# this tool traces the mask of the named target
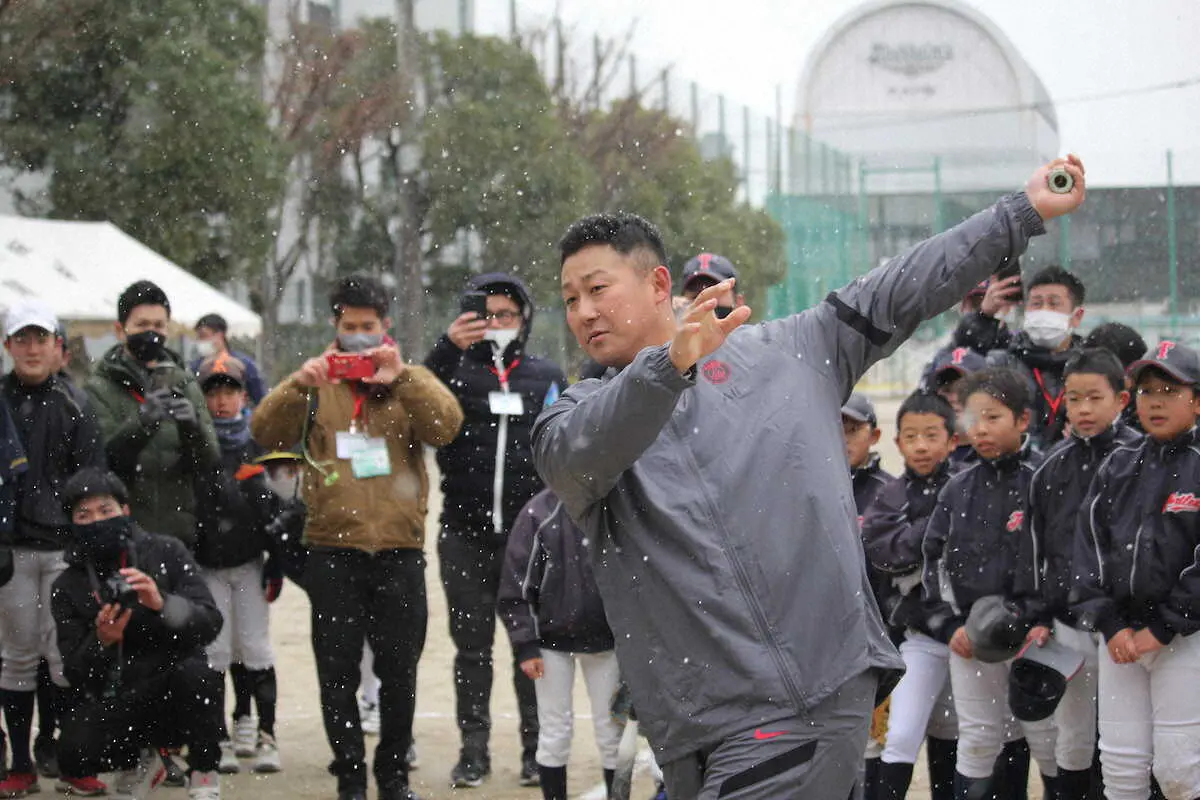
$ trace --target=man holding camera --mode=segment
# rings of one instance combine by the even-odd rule
[[[85,386],[98,416],[110,467],[130,486],[132,515],[143,525],[159,533],[174,536],[192,550],[196,542],[195,481],[199,474],[217,466],[220,452],[216,434],[200,388],[178,354],[165,347],[170,319],[170,304],[163,290],[145,279],[129,286],[118,299],[117,343],[103,357]]]
[[[500,272],[473,276],[462,295],[461,312],[426,358],[425,365],[450,387],[464,410],[463,433],[438,451],[444,500],[438,547],[442,581],[449,609],[450,632],[457,651],[454,670],[458,723],[462,738],[461,756],[450,777],[453,787],[478,787],[490,771],[489,739],[491,724],[489,709],[493,674],[492,646],[495,636],[498,591],[508,533],[522,507],[543,488],[533,464],[529,435],[538,413],[566,388],[566,379],[557,364],[525,352],[534,312],[533,296],[521,280]],[[538,735],[536,696],[532,681],[516,666],[514,673],[523,750],[519,781],[524,785],[538,784],[536,754]]]
[[[325,728],[334,756],[330,771],[337,777],[339,800],[365,800],[367,784],[364,743],[357,697],[364,638],[374,654],[374,669],[380,680],[381,731],[373,766],[381,800],[412,800],[406,755],[412,737],[417,665],[424,646],[427,620],[423,551],[428,485],[423,446],[442,447],[457,435],[463,417],[454,396],[426,368],[407,365],[385,333],[390,326],[388,295],[377,279],[359,275],[341,279],[330,298],[337,338],[325,355],[310,359],[265,397],[250,423],[255,441],[270,450],[288,449],[301,442],[307,466],[303,490],[309,513],[305,536],[309,549],[302,580],[312,606],[312,636]]]
[[[215,638],[222,625],[221,616],[187,549],[176,538],[147,532],[134,523],[130,515],[130,495],[116,474],[91,466],[76,473],[63,488],[63,502],[72,520],[72,545],[67,555],[68,567],[54,583],[52,609],[67,678],[83,700],[63,721],[59,763],[64,775],[92,774],[110,769],[119,770],[112,796],[126,800],[142,797],[164,772],[157,749],[187,743],[189,750],[189,799],[220,800],[218,763],[221,714],[214,702],[216,673],[209,669],[203,648]]]

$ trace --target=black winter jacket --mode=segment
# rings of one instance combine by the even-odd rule
[[[851,469],[851,477],[854,497],[860,525],[867,510],[874,501],[876,497],[893,477],[890,473],[883,470],[880,463],[880,456],[872,453],[867,463],[861,467]]]
[[[1073,563],[1077,530],[1090,486],[1104,460],[1115,448],[1136,444],[1142,437],[1119,422],[1089,440],[1074,435],[1054,448],[1033,476],[1026,524],[1029,535],[1021,537],[1022,561],[1033,559],[1039,568],[1032,573],[1020,572],[1014,589],[1022,604],[1039,624],[1050,625],[1055,618],[1074,625],[1067,598],[1075,582]]]
[[[866,513],[862,528],[864,546],[871,569],[883,577],[882,587],[877,598],[886,621],[895,628],[911,628],[928,633],[922,611],[924,596],[921,590],[922,546],[927,524],[937,504],[939,493],[955,471],[948,460],[927,476],[921,476],[909,469],[886,483]]]
[[[105,455],[98,422],[87,396],[58,375],[52,375],[40,385],[32,387],[23,385],[13,372],[0,379],[0,392],[11,410],[13,421],[28,459],[28,470],[20,479],[15,529],[6,543],[17,547],[41,550],[60,550],[66,547],[70,532],[70,522],[63,507],[61,492],[63,485],[78,470],[87,466],[105,466]]]
[[[923,545],[923,586],[926,596],[926,626],[933,637],[948,643],[956,630],[963,625],[973,603],[981,597],[999,594],[1014,600],[1016,577],[1020,572],[1033,572],[1036,568],[1033,558],[1022,561],[1022,556],[1033,549],[1019,548],[1019,538],[1029,533],[1024,525],[1032,476],[1042,460],[1027,438],[1020,451],[994,460],[980,459],[949,479],[939,495],[937,504],[927,526]]]
[[[1200,436],[1195,428],[1177,439],[1163,443],[1148,437],[1114,450],[1100,468],[1093,483],[1076,537],[1075,564],[1076,584],[1071,594],[1071,606],[1081,628],[1100,631],[1107,639],[1124,628],[1147,628],[1165,645],[1177,635],[1187,636],[1200,631]]]
[[[569,652],[595,653],[613,650],[615,645],[585,547],[584,534],[570,519],[558,498],[549,490],[544,490],[530,500],[518,517],[508,540],[498,595],[498,612],[506,624],[517,663],[538,657],[541,648]]]
[[[196,559],[200,566],[213,569],[236,567],[258,558],[265,553],[274,553],[277,542],[267,535],[267,526],[282,510],[282,505],[265,483],[265,468],[252,462],[264,451],[251,440],[241,445],[221,444],[221,462],[218,468],[205,474],[199,483],[198,492],[201,501],[198,505]]]
[[[93,698],[114,693],[118,696],[157,692],[159,680],[183,660],[203,654],[203,648],[215,639],[224,621],[190,554],[181,542],[173,537],[148,533],[135,525],[126,563],[154,578],[165,601],[159,613],[136,605],[121,644],[105,647],[96,636],[95,620],[101,607],[84,559],[72,549],[67,554],[68,567],[53,583],[52,606],[65,675],[71,685]],[[116,569],[116,564],[96,568],[100,584]]]
[[[437,451],[444,501],[441,523],[450,530],[505,535],[525,503],[544,487],[533,464],[530,440],[533,425],[542,409],[554,401],[567,385],[563,371],[553,362],[526,353],[525,346],[533,315],[532,295],[521,281],[508,275],[493,273],[476,276],[468,284],[468,292],[496,286],[506,287],[526,313],[520,336],[506,348],[503,359],[511,392],[521,395],[524,413],[518,416],[502,416],[492,413],[489,395],[502,389],[493,363],[491,342],[484,341],[461,351],[446,335],[441,336],[423,364],[454,392],[465,416],[459,436]],[[501,519],[493,519],[498,500]],[[502,475],[497,481],[498,464]]]

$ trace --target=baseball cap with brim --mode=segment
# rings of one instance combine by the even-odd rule
[[[1084,655],[1051,638],[1044,646],[1031,642],[1021,650],[1011,667],[1009,681],[1009,703],[1014,716],[1021,721],[1038,721],[1049,718],[1055,711],[1066,691],[1068,683],[1083,667]]]
[[[981,598],[973,604],[965,626],[967,635],[971,642],[974,658],[985,663],[999,663],[1014,658],[1024,645],[1029,626],[1021,620],[1020,616],[1008,607],[1003,596],[990,595]]]
[[[1200,384],[1200,355],[1193,348],[1171,341],[1162,341],[1155,347],[1148,351],[1144,357],[1130,365],[1127,373],[1135,385],[1147,369],[1158,369],[1179,383],[1195,386]]]
[[[989,368],[986,358],[976,351],[965,347],[958,347],[940,356],[935,360],[933,372],[935,382],[940,384],[948,380],[953,380]]]
[[[877,425],[877,417],[875,409],[870,399],[861,393],[855,392],[849,398],[841,410],[842,416],[861,422]]]
[[[5,338],[11,337],[25,328],[34,327],[53,334],[59,329],[59,322],[55,313],[49,305],[39,300],[33,299],[25,299],[13,304],[5,318]]]
[[[701,253],[688,261],[683,270],[683,287],[685,291],[701,281],[708,283],[719,283],[729,279],[738,277],[736,269],[730,260],[720,255],[709,253]]]
[[[303,461],[303,456],[298,453],[286,451],[275,451],[264,454],[255,459],[256,464],[286,463]]]
[[[244,363],[227,352],[223,352],[205,359],[200,365],[198,371],[198,380],[202,390],[206,390],[218,382],[223,382],[238,388],[246,388],[246,369]]]

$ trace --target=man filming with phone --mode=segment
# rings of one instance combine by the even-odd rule
[[[358,274],[338,281],[330,300],[337,337],[325,354],[310,359],[265,397],[252,418],[251,433],[258,443],[271,451],[288,450],[300,442],[305,458],[303,495],[309,509],[304,539],[309,548],[302,579],[312,607],[312,643],[317,668],[324,725],[334,757],[330,770],[337,778],[339,800],[365,800],[367,789],[364,742],[357,698],[364,638],[374,654],[374,670],[380,681],[380,737],[373,764],[380,800],[411,800],[406,755],[412,738],[417,666],[425,641],[427,618],[423,549],[428,488],[423,446],[441,447],[457,436],[463,416],[453,394],[426,368],[406,364],[387,335],[389,298],[379,280]]]
[[[75,473],[62,489],[63,505],[71,520],[71,541],[66,558],[68,566],[54,583],[52,607],[65,674],[77,696],[62,724],[59,765],[64,775],[87,775],[117,769],[113,797],[141,798],[165,771],[157,749],[188,744],[189,800],[220,800],[218,772],[221,709],[212,702],[217,674],[209,668],[203,648],[219,633],[223,620],[187,549],[175,538],[145,531],[130,518],[130,494],[116,474],[90,466]]]
[[[428,355],[424,364],[452,389],[464,411],[463,433],[438,452],[444,500],[438,549],[456,655],[454,670],[458,724],[463,741],[459,761],[452,769],[451,782],[457,788],[478,787],[490,772],[490,701],[498,591],[508,533],[522,507],[544,487],[533,465],[530,439],[533,423],[542,409],[555,401],[567,384],[562,371],[554,362],[529,354],[527,344],[535,311],[532,295],[521,279],[502,273],[487,273],[470,278],[461,297],[460,313]],[[518,701],[522,755],[519,780],[524,785],[536,785],[539,777],[535,758],[538,736],[536,697],[533,682],[515,667],[514,682]]]

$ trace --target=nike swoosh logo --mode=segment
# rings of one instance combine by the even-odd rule
[[[754,733],[754,738],[761,741],[776,738],[785,735],[787,731],[775,731],[771,732],[763,731],[760,729],[756,729]]]

